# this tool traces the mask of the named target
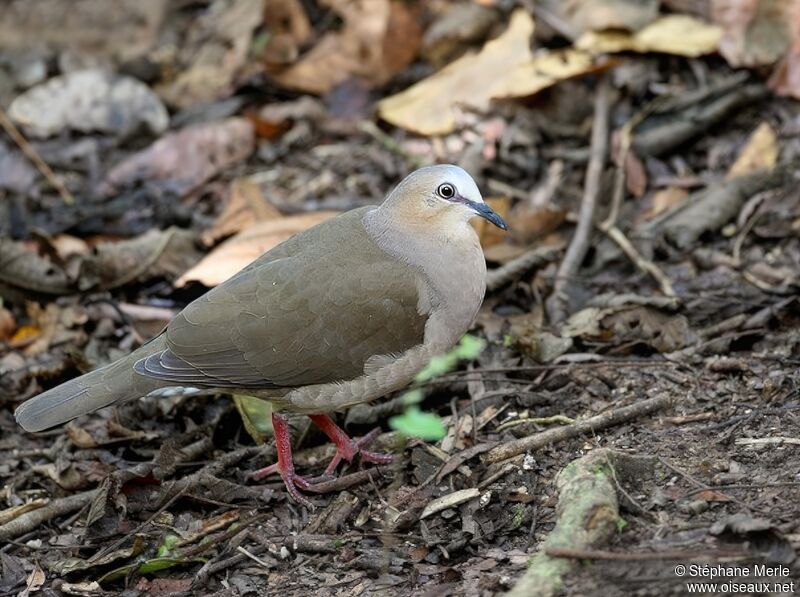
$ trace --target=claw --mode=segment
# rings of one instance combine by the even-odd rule
[[[368,451],[363,449],[375,440],[380,430],[376,428],[358,440],[351,439],[328,415],[308,415],[311,419],[330,439],[337,446],[337,452],[321,476],[310,479],[295,474],[289,429],[286,418],[274,412],[272,418],[278,458],[278,462],[254,472],[251,478],[259,480],[276,473],[280,474],[289,495],[297,502],[311,509],[315,506],[300,493],[299,489],[308,490],[314,483],[333,479],[336,468],[343,460],[349,462],[359,453],[362,461],[377,464],[387,464],[393,461],[393,455]]]
[[[278,458],[278,462],[257,471],[251,477],[258,480],[275,473],[279,473],[286,487],[288,493],[294,500],[310,509],[314,508],[313,504],[300,493],[299,489],[308,489],[311,483],[303,477],[295,473],[294,464],[292,458],[291,442],[288,424],[285,417],[273,412],[272,419]]]
[[[328,415],[309,415],[310,419],[322,430],[337,447],[337,452],[326,468],[323,475],[331,477],[341,461],[351,462],[356,454],[360,454],[362,461],[377,464],[390,464],[393,460],[393,455],[367,451],[362,449],[370,445],[381,431],[376,428],[358,440],[351,439]]]

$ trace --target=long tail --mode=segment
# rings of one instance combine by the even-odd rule
[[[112,404],[121,403],[141,397],[154,390],[165,386],[165,382],[147,378],[135,373],[132,367],[136,361],[166,348],[163,334],[147,343],[126,357],[42,393],[21,404],[15,411],[15,419],[28,432],[40,431],[58,425]]]

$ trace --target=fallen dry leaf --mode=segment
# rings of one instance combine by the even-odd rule
[[[685,188],[671,186],[659,190],[654,193],[651,203],[651,206],[646,215],[646,219],[651,219],[664,212],[685,200],[689,193]]]
[[[555,14],[564,19],[575,31],[580,32],[613,29],[637,31],[658,17],[659,0],[573,0],[565,2],[561,0],[547,0],[543,3]]]
[[[114,57],[122,61],[131,60],[147,52],[155,44],[168,4],[169,0],[116,0],[112,3],[102,0],[38,0],[34,2],[4,2],[0,22],[0,47],[30,49],[32,40],[43,46],[74,49],[83,54],[94,56]]]
[[[397,126],[426,135],[447,134],[455,128],[457,106],[462,105],[479,110],[486,110],[492,99],[509,98],[530,96],[564,79],[597,70],[590,56],[574,49],[559,51],[540,51],[534,56],[530,49],[530,40],[534,30],[533,20],[525,10],[518,10],[513,13],[508,27],[500,36],[486,43],[480,52],[466,55],[406,90],[383,100],[378,105],[378,114],[385,120]]]
[[[790,44],[790,9],[795,0],[711,0],[711,19],[725,31],[719,43],[719,51],[730,65],[736,67],[752,67],[772,65],[786,53]]]
[[[239,271],[262,254],[295,234],[335,216],[338,212],[328,211],[319,211],[257,223],[222,243],[176,281],[176,286],[181,287],[192,281],[198,281],[209,287],[215,286]]]
[[[301,46],[306,43],[313,32],[307,16],[300,0],[269,0],[269,10],[265,11],[264,23],[270,35],[261,58],[268,64],[275,65],[287,65],[295,61],[299,55]]]
[[[308,52],[286,69],[273,69],[272,75],[276,82],[286,87],[313,93],[324,94],[330,92],[335,86],[351,77],[358,77],[373,85],[383,84],[410,63],[417,53],[422,34],[417,15],[410,4],[397,0],[323,0],[322,4],[330,7],[345,21],[341,30],[328,33]]]
[[[172,82],[159,88],[159,92],[170,104],[180,107],[186,107],[198,102],[209,101],[228,96],[236,76],[246,62],[254,30],[261,24],[264,7],[264,0],[224,0],[214,2],[190,30],[187,41],[182,45],[183,59],[188,65]]]
[[[190,231],[173,227],[166,230],[153,229],[135,238],[117,242],[106,242],[96,245],[92,254],[83,260],[78,283],[81,289],[96,288],[109,289],[118,287],[137,280],[148,280],[157,277],[173,278],[186,271],[199,261],[201,254],[195,245],[195,234]]]
[[[17,328],[15,319],[12,313],[7,309],[1,306],[1,301],[0,303],[0,341],[5,341],[13,336]]]
[[[791,96],[800,100],[800,0],[795,0],[789,10],[789,17],[791,40],[790,48],[773,73],[768,82],[768,87],[780,95]]]
[[[23,93],[12,102],[8,111],[9,117],[24,128],[28,135],[45,138],[67,130],[112,133],[125,136],[132,133],[143,126],[156,135],[167,128],[169,120],[166,109],[156,94],[144,84],[134,78],[114,75],[101,69],[74,72],[56,77]]]
[[[423,42],[423,54],[426,59],[436,65],[442,65],[464,50],[469,44],[479,42],[485,39],[492,27],[499,22],[500,13],[495,9],[475,3],[452,5],[444,14],[436,19],[426,30]]]
[[[709,502],[728,502],[733,501],[731,497],[724,493],[720,491],[712,489],[706,489],[701,491],[694,495],[695,499],[703,500]]]
[[[37,563],[27,579],[25,588],[18,594],[18,597],[29,597],[31,593],[38,592],[44,584],[46,580],[46,576],[43,570],[42,570]]]
[[[776,165],[779,151],[777,134],[768,123],[762,122],[751,135],[727,174],[727,178],[732,178],[753,173],[760,170],[770,170]]]
[[[617,31],[587,32],[576,41],[575,47],[593,54],[612,53],[631,51],[642,53],[652,52],[691,57],[696,57],[716,51],[722,35],[721,28],[696,18],[684,15],[665,15],[636,33]]]
[[[140,182],[157,185],[164,190],[182,196],[221,172],[249,156],[255,147],[254,126],[245,118],[230,118],[223,121],[191,125],[163,137],[145,149],[127,158],[113,168],[101,185],[100,192],[104,195],[110,195],[125,187],[129,187]]]
[[[565,220],[569,210],[549,205],[539,206],[523,203],[516,206],[508,218],[509,227],[514,237],[525,243],[541,238],[557,229]]]
[[[235,179],[230,186],[229,198],[222,213],[218,216],[211,228],[202,233],[201,238],[206,245],[212,245],[221,239],[239,232],[257,222],[274,219],[281,217],[281,213],[264,198],[258,185],[246,179]]]

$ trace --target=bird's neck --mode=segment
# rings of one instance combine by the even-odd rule
[[[414,226],[401,226],[379,207],[366,213],[363,221],[367,233],[378,246],[392,257],[416,269],[420,276],[420,312],[429,314],[424,340],[437,352],[446,351],[459,340],[472,324],[484,297],[486,277],[485,259],[476,232],[466,221],[445,228],[441,234],[432,233],[430,229],[422,230]]]

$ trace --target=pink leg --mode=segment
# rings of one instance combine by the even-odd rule
[[[291,439],[288,424],[285,417],[273,412],[272,418],[278,462],[255,472],[252,477],[257,480],[278,472],[282,478],[289,494],[295,501],[312,509],[312,504],[300,494],[298,488],[309,489],[309,483],[302,477],[296,474],[292,457]]]
[[[379,432],[377,428],[358,440],[351,439],[328,415],[321,414],[317,415],[309,415],[310,419],[322,430],[337,447],[337,452],[324,472],[324,476],[331,476],[342,460],[349,462],[359,453],[363,461],[378,464],[387,464],[392,462],[393,458],[392,454],[383,454],[364,450],[375,438]]]

